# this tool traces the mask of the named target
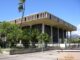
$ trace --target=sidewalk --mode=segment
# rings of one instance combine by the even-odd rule
[[[79,58],[80,54],[80,50],[62,50],[64,51],[60,50],[50,50],[48,51],[40,52],[30,53],[24,54],[10,55],[0,55],[0,60],[57,60],[57,58],[63,60],[61,59],[70,58],[67,60],[71,59],[76,60],[80,60],[80,56]],[[58,53],[58,51],[59,51],[59,52]]]
[[[15,57],[18,55],[6,55],[0,54],[0,59],[3,59]]]
[[[0,55],[0,60],[4,60],[2,59],[6,60],[10,59],[11,60],[56,60],[57,58],[57,52],[55,51],[50,50],[50,51],[39,52],[33,53],[22,54],[14,55]]]

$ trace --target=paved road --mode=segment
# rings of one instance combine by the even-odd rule
[[[57,58],[57,52],[53,51],[49,51],[45,52],[41,52],[33,53],[26,54],[14,55],[10,55],[2,56],[1,54],[0,59],[1,60],[56,60]]]

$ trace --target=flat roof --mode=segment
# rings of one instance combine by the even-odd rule
[[[74,31],[78,29],[73,25],[63,20],[58,17],[57,17],[54,15],[48,12],[42,12],[40,13],[32,14],[28,16],[25,16],[23,19],[23,21],[21,18],[13,20],[14,21],[9,21],[12,23],[21,24],[22,21],[22,26],[32,25],[37,24],[41,24],[45,23],[43,24],[53,26],[64,29],[68,31]]]

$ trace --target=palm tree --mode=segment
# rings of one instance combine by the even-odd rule
[[[27,0],[19,0],[19,4],[18,8],[19,12],[22,12],[21,24],[22,26],[22,21],[24,16],[25,8],[25,1]],[[21,26],[21,28],[22,28],[22,27]]]
[[[24,18],[25,6],[25,1],[27,0],[19,0],[19,7],[18,8],[19,12],[22,12],[22,16],[21,23],[22,25],[23,16]]]

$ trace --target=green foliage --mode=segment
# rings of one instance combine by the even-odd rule
[[[30,30],[31,29],[23,29],[23,40],[30,40],[31,38],[31,37],[30,34],[31,36]]]
[[[23,11],[23,5],[19,3],[19,4],[18,8],[19,12]]]
[[[1,38],[4,37],[5,39],[5,36],[7,41],[6,41],[1,40],[3,44],[4,42],[6,46],[6,43],[10,43],[10,44],[14,43],[15,44],[20,38],[21,40],[22,35],[22,31],[19,25],[15,24],[12,24],[8,22],[4,22],[0,23],[0,34]]]
[[[45,47],[46,49],[47,45],[47,44],[50,40],[50,38],[48,34],[46,33],[41,33],[41,34],[37,36],[38,41],[41,43],[42,43],[42,50],[43,52],[43,47]],[[45,46],[43,46],[43,43],[45,43]]]
[[[15,24],[11,24],[9,28],[11,30],[7,33],[12,36],[12,38],[20,39],[22,36],[22,31],[19,25]]]
[[[19,41],[22,41],[22,43],[26,49],[27,46],[28,48],[31,41],[32,43],[32,47],[35,47],[35,43],[38,43],[38,41],[42,42],[43,41],[46,43],[48,43],[50,39],[49,35],[46,33],[42,33],[37,29],[30,29],[32,28],[26,29],[27,28],[23,29],[18,25],[16,24],[12,24],[8,22],[3,22],[1,23],[0,24],[0,38],[1,36],[0,41],[1,41],[0,45],[1,47],[3,43],[4,46],[7,46],[8,45],[10,47],[16,47],[17,43],[19,43]],[[6,37],[6,41],[2,41],[2,37]],[[5,44],[7,43],[7,45]]]
[[[6,36],[7,32],[8,34],[9,29],[7,28],[11,25],[10,24],[9,22],[4,22],[0,23],[0,33],[2,37]]]
[[[48,41],[49,43],[50,38],[48,34],[46,33],[41,33],[37,38],[38,40],[42,42],[43,41],[47,43]]]
[[[37,37],[40,33],[38,29],[31,29],[31,39],[34,43],[34,40],[36,42],[37,41]]]
[[[22,42],[25,47],[27,46],[25,45],[29,46],[29,43],[32,42],[32,47],[35,47],[35,43],[37,43],[38,42],[37,37],[39,34],[39,30],[37,29],[30,29],[32,28],[26,29],[27,28],[23,29],[23,33]]]
[[[2,50],[0,46],[0,55],[2,52]]]
[[[31,38],[30,35],[30,30],[28,29],[23,29],[23,31],[22,42],[25,48],[29,47],[29,42]]]
[[[22,37],[22,31],[20,27],[18,26],[20,25],[12,24],[9,26],[9,31],[7,35],[7,39],[10,43],[11,41],[11,45],[13,42],[13,44],[17,44],[18,42]]]
[[[18,8],[19,12],[25,13],[24,12],[25,6],[24,8],[25,2],[27,0],[19,0],[19,4]]]
[[[26,0],[20,0],[20,3],[25,3]]]
[[[71,43],[80,43],[80,39],[79,38],[75,38],[68,41]]]

